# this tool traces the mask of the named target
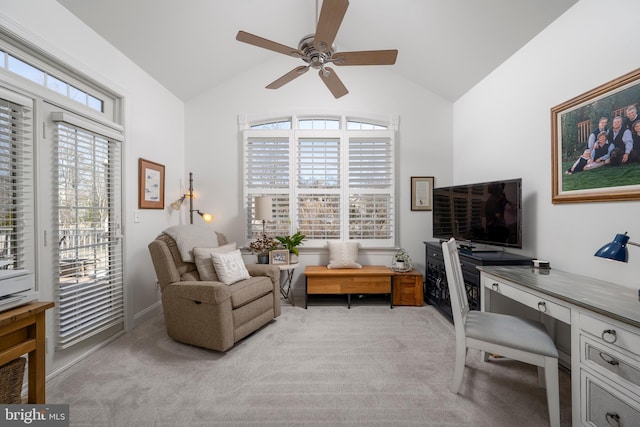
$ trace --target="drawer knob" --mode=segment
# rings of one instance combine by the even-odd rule
[[[538,310],[546,314],[547,310],[546,302],[542,301],[541,300],[538,304]]]
[[[620,425],[620,416],[616,413],[607,412],[606,415],[606,419],[609,425],[613,427],[619,427]]]
[[[497,282],[496,284],[495,282],[490,286],[492,286],[492,290],[494,291],[498,291],[499,286]]]
[[[608,329],[603,331],[601,336],[604,341],[610,343],[615,343],[617,340],[617,335],[615,330],[612,329]],[[613,337],[608,339],[607,339],[606,337],[608,336]]]
[[[619,365],[619,362],[614,358],[606,353],[600,352],[599,355],[603,361],[604,360],[607,363],[613,366],[615,366]]]

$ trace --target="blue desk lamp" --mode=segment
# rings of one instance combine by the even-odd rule
[[[607,259],[625,262],[628,262],[628,254],[627,245],[632,245],[640,247],[640,244],[630,241],[626,231],[625,234],[617,234],[612,242],[610,242],[600,248],[594,255],[600,257]]]

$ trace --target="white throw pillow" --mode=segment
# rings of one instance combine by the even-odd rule
[[[250,278],[249,273],[245,266],[240,250],[237,249],[233,251],[225,253],[212,253],[211,256],[215,269],[220,281],[228,285],[230,285],[239,281]]]
[[[234,250],[238,247],[235,242],[221,246],[212,248],[193,248],[194,261],[201,280],[204,281],[218,281],[219,279],[216,273],[211,256],[214,253],[226,253]]]
[[[358,255],[358,243],[356,242],[328,241],[329,253],[329,263],[327,268],[332,269],[355,268],[362,268],[362,265],[356,262]]]

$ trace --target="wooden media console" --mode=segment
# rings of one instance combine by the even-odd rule
[[[389,294],[390,298],[390,305],[393,309],[393,291],[392,282],[394,273],[390,268],[383,266],[365,266],[361,269],[329,269],[325,266],[306,266],[304,271],[305,279],[305,308],[307,308],[308,299],[308,295],[319,294],[346,294],[349,309],[351,304],[351,294]]]

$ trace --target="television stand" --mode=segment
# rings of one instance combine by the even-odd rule
[[[481,306],[480,287],[480,272],[477,268],[478,266],[501,265],[531,265],[532,258],[499,250],[473,250],[467,253],[463,248],[459,248],[459,255],[462,267],[466,291],[471,310],[480,310]],[[452,312],[441,244],[435,242],[424,242],[426,253],[424,284],[424,297],[427,304],[433,305],[441,312],[452,321]]]

